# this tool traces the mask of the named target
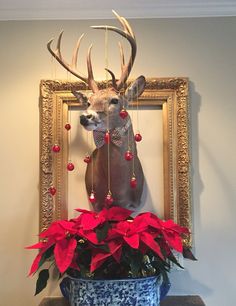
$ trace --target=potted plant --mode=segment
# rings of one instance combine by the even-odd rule
[[[40,234],[41,241],[27,248],[40,250],[32,264],[29,275],[33,275],[39,270],[35,294],[41,292],[46,286],[50,275],[49,271],[53,268],[57,270],[59,276],[63,279],[61,285],[62,292],[69,298],[71,305],[159,305],[160,296],[165,295],[169,288],[168,272],[173,264],[180,266],[174,255],[173,250],[183,253],[182,237],[189,234],[189,230],[176,224],[171,220],[163,221],[151,212],[141,213],[134,217],[130,216],[133,212],[124,208],[114,206],[108,209],[104,209],[99,212],[77,209],[80,214],[76,218],[69,220],[59,220],[52,223],[49,228]]]

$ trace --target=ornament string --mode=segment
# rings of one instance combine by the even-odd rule
[[[88,132],[90,131],[86,131],[87,135],[87,142],[88,152],[88,156],[91,156],[91,160],[92,176],[92,188],[91,192],[94,193],[94,167],[93,150],[93,138],[91,133]],[[86,82],[85,87],[86,95],[88,95],[89,91],[89,87],[87,83]]]
[[[135,177],[135,169],[134,171],[135,167],[135,153],[137,153],[133,151],[135,151],[135,144],[134,135],[132,135],[133,139],[133,146],[132,151],[134,155],[134,158],[132,160],[132,174],[133,172],[132,176]],[[133,102],[132,105],[132,121],[133,123],[134,115],[134,101],[131,102]]]
[[[57,155],[60,150],[60,147],[58,143],[57,137],[57,120],[54,120],[55,124],[53,124],[53,134],[54,136],[52,140],[53,143],[52,144],[51,150],[52,154],[52,169],[53,169],[57,168],[55,167],[57,163]],[[55,202],[56,204],[56,198],[55,200],[57,189],[56,190],[57,184],[57,172],[52,171],[51,186],[49,187],[49,191],[53,197],[52,204],[52,209],[54,217],[56,213],[56,207]],[[53,55],[51,58],[51,71],[52,79],[56,80],[56,66]],[[53,112],[56,112],[51,116],[56,117],[57,115],[57,101],[55,104],[55,107],[53,107]],[[52,90],[54,90],[54,82]]]
[[[92,174],[92,192],[94,192],[94,162],[93,155],[91,160]],[[92,148],[93,141],[92,137],[90,137],[91,146]]]
[[[57,189],[57,184],[58,180],[57,175],[57,171],[53,171],[52,174],[52,182],[53,186]],[[54,153],[53,156],[53,162],[54,164],[53,169],[56,169],[58,160],[58,153]],[[57,137],[57,120],[55,120],[55,128],[54,132],[55,138],[55,144],[60,145],[58,142]],[[53,203],[53,214],[56,214],[56,200],[54,196]],[[58,103],[56,100],[55,111],[55,118],[57,117],[58,109]],[[58,193],[58,190],[57,191]]]
[[[135,145],[134,136],[132,132],[132,138],[133,136],[132,143],[133,144],[132,151],[133,155],[132,164],[132,178],[135,177],[135,160],[136,152],[134,152],[135,150]],[[134,99],[133,94],[131,99],[132,113],[132,123],[134,120]],[[131,68],[133,65],[133,60],[131,56]]]
[[[68,83],[67,92],[67,109],[68,107],[67,116],[67,121],[69,116],[69,119],[68,128],[66,128],[69,133],[68,136],[68,155],[67,170],[69,171],[73,171],[74,169],[74,165],[71,161],[71,136],[72,138],[71,129],[71,122],[72,106],[70,102],[69,104],[69,92],[72,92],[72,88],[71,73],[69,73],[69,75],[67,71],[67,85]]]
[[[68,159],[70,163],[71,161],[71,149],[70,151],[71,145],[71,129],[67,132],[69,132],[68,143]],[[71,125],[71,106],[68,102],[70,101],[69,100],[67,96],[67,103],[68,107],[67,120],[70,125]],[[72,91],[71,76],[67,70],[67,84],[69,81],[69,86],[68,90]]]
[[[137,115],[137,119],[136,123],[138,127],[138,95],[136,98],[136,101],[133,102],[136,102],[136,108],[137,106],[136,111]],[[133,160],[133,177],[135,177],[135,170],[134,172],[135,166],[135,157]],[[139,85],[137,82],[137,94],[139,91]],[[133,105],[133,114],[135,111],[135,105]],[[135,144],[135,140],[134,138],[134,142]]]
[[[107,162],[108,166],[107,166],[108,184],[108,194],[111,194],[111,182],[110,173],[111,175],[110,168],[110,131],[110,122],[109,113],[109,109],[108,107],[107,120],[107,133],[108,137],[107,146]],[[106,76],[106,90],[108,90],[108,72],[107,70],[109,66],[108,55],[108,30],[106,26],[105,35],[105,58]]]

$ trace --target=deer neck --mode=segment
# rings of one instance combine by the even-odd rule
[[[96,150],[96,157],[94,161],[94,170],[106,176],[107,174],[106,172],[108,168],[108,160],[110,164],[111,174],[112,177],[117,175],[117,170],[116,172],[117,167],[122,168],[124,174],[127,170],[129,173],[130,166],[132,166],[132,163],[125,160],[125,154],[128,149],[131,150],[134,156],[137,156],[136,144],[134,140],[134,135],[133,131],[132,124],[130,124],[128,130],[123,134],[122,138],[122,142],[121,146],[116,145],[111,140],[108,151],[108,144],[105,144]],[[104,131],[103,138],[105,134]]]

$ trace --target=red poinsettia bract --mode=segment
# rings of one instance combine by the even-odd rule
[[[29,275],[34,274],[40,267],[43,259],[53,260],[59,271],[63,273],[70,269],[80,270],[80,262],[84,260],[83,256],[84,252],[88,252],[90,261],[89,268],[91,274],[95,271],[107,261],[112,258],[119,264],[121,260],[122,254],[127,247],[134,251],[137,250],[144,254],[149,251],[153,252],[160,260],[165,261],[166,257],[173,249],[179,252],[183,252],[182,239],[182,235],[189,234],[189,230],[176,224],[172,220],[164,221],[160,219],[155,215],[149,212],[140,214],[133,218],[131,216],[132,211],[119,207],[112,207],[109,209],[104,209],[99,212],[77,209],[80,214],[77,218],[71,219],[70,221],[62,220],[53,222],[48,229],[42,232],[39,237],[44,240],[27,248],[30,249],[39,249],[39,252],[32,264]],[[46,258],[46,254],[51,249],[50,258]]]

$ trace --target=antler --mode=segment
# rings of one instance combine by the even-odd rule
[[[88,50],[87,61],[88,77],[87,78],[82,76],[76,69],[77,63],[78,53],[81,41],[82,37],[83,38],[84,34],[82,34],[78,40],[78,41],[73,53],[72,60],[71,64],[68,64],[63,58],[61,54],[61,41],[63,33],[63,30],[59,35],[57,42],[57,46],[55,50],[56,51],[52,50],[51,45],[53,41],[53,39],[50,40],[47,45],[47,48],[52,55],[64,68],[83,81],[88,84],[89,88],[94,92],[98,92],[98,87],[94,79],[91,61],[91,51],[92,45],[90,46]]]
[[[124,53],[122,47],[120,43],[121,64],[121,74],[120,79],[116,81],[115,78],[114,73],[108,69],[106,70],[111,74],[112,78],[113,87],[117,90],[119,91],[123,86],[126,82],[130,73],[135,59],[137,48],[135,36],[133,32],[131,27],[128,22],[125,18],[120,16],[113,10],[114,15],[116,16],[122,25],[123,26],[123,30],[120,29],[116,27],[104,25],[98,26],[92,26],[92,28],[97,29],[101,29],[113,31],[117,33],[126,38],[129,42],[131,46],[131,55],[127,64],[125,64],[124,59]]]

